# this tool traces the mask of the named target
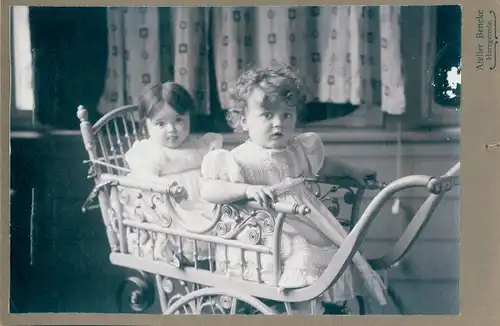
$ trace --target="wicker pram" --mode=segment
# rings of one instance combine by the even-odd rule
[[[138,126],[136,115],[137,106],[132,105],[116,109],[108,113],[93,125],[88,120],[87,110],[80,106],[77,112],[84,144],[89,156],[89,177],[94,179],[95,185],[82,209],[88,210],[93,199],[98,198],[100,208],[110,247],[110,260],[112,264],[139,271],[140,275],[126,280],[135,284],[138,288],[130,293],[130,304],[134,311],[143,311],[151,306],[157,295],[163,314],[280,314],[269,302],[282,303],[285,314],[291,314],[290,303],[308,301],[321,295],[328,288],[337,281],[350,263],[354,253],[358,251],[367,231],[382,207],[394,194],[405,189],[419,187],[428,189],[430,193],[397,242],[388,252],[378,258],[368,261],[376,271],[390,268],[404,256],[415,242],[445,193],[458,184],[459,162],[441,177],[418,175],[405,176],[388,184],[382,184],[375,180],[367,180],[366,185],[358,185],[354,180],[323,177],[308,181],[311,189],[329,208],[334,216],[338,216],[341,198],[350,208],[350,219],[341,222],[351,231],[320,278],[311,285],[297,289],[282,289],[277,286],[280,275],[280,235],[287,214],[307,214],[309,208],[299,203],[275,203],[272,210],[267,210],[252,202],[219,204],[214,211],[214,221],[207,230],[181,230],[169,228],[176,215],[168,210],[168,204],[172,201],[182,201],[185,195],[181,186],[174,183],[167,185],[160,182],[136,180],[127,176],[130,171],[124,160],[124,155],[136,140],[147,137]],[[272,281],[264,282],[257,276],[257,280],[248,281],[241,277],[231,277],[219,271],[212,262],[215,246],[240,250],[243,263],[245,254],[249,253],[273,259]],[[177,241],[176,251],[167,256],[157,255],[154,249],[160,242]],[[365,190],[379,191],[360,216],[359,209]],[[187,240],[194,248],[194,257],[185,257],[182,246]],[[208,248],[209,255],[202,261],[196,256],[197,248]],[[242,242],[234,238],[246,230],[249,241]],[[265,244],[261,241],[265,235],[272,240]],[[363,314],[363,301],[360,296],[358,303]],[[259,265],[254,272],[259,275]]]

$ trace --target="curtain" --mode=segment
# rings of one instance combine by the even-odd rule
[[[331,6],[313,7],[281,6],[277,7],[206,7],[144,8],[112,8],[108,10],[108,18],[110,51],[106,89],[101,100],[100,111],[105,112],[116,107],[133,102],[142,88],[149,83],[173,80],[182,84],[196,97],[200,112],[209,113],[211,108],[208,94],[215,88],[220,106],[229,107],[228,90],[233,86],[239,74],[250,65],[269,66],[275,61],[283,62],[297,68],[306,84],[309,102],[335,103],[347,103],[368,107],[375,106],[390,114],[400,114],[404,112],[405,102],[400,41],[400,6]],[[208,61],[207,50],[213,48],[213,62]],[[215,84],[208,82],[212,64]],[[211,36],[208,30],[211,23]]]
[[[196,99],[198,110],[202,113],[208,112],[208,71],[207,67],[208,59],[207,53],[208,41],[207,27],[209,11],[203,7],[173,7],[167,8],[145,7],[113,7],[108,9],[108,31],[109,49],[108,64],[105,90],[99,105],[99,112],[104,113],[121,106],[134,103],[144,87],[150,84],[174,80],[186,87]]]

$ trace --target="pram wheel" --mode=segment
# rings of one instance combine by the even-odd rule
[[[276,315],[277,313],[274,309],[268,306],[258,299],[252,296],[241,293],[236,293],[236,291],[225,290],[221,290],[214,288],[205,288],[188,293],[171,304],[165,313],[167,315],[171,314],[202,315],[253,315],[257,314],[268,315]]]
[[[120,284],[116,294],[116,303],[119,313],[127,313],[126,307],[132,310],[131,312],[143,312],[150,308],[153,305],[155,296],[155,290],[153,281],[148,274],[141,271],[139,271],[140,276],[133,276],[129,277]]]

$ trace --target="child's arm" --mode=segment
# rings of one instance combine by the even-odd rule
[[[225,204],[236,201],[241,200],[246,198],[246,191],[249,185],[244,183],[234,183],[221,180],[213,180],[202,180],[201,186],[200,193],[201,198],[211,203],[218,204]]]
[[[261,205],[265,207],[270,207],[270,203],[277,200],[276,192],[271,188],[267,186],[251,185],[243,183],[235,183],[219,180],[203,180],[201,185],[200,194],[201,198],[211,203],[218,204],[226,204],[245,199],[252,199],[257,201]]]
[[[238,164],[234,159],[228,150],[217,149],[209,152],[204,158],[201,169],[202,178],[200,188],[200,195],[203,200],[215,204],[225,204],[246,199],[252,199],[258,202],[262,206],[270,208],[271,201],[277,201],[276,191],[272,187],[260,185],[252,185],[246,184],[240,168]]]

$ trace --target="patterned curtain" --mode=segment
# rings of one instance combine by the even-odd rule
[[[294,7],[225,7],[215,8],[214,29],[215,59],[217,83],[223,108],[228,106],[228,89],[232,87],[239,73],[250,63],[262,66],[272,65],[274,61],[284,62],[297,68],[302,74],[308,88],[308,100],[317,102],[346,103],[357,105],[372,105],[381,106],[384,111],[396,114],[402,113],[405,105],[400,47],[400,7],[387,6],[379,7],[350,6]]]
[[[126,7],[120,8],[114,7],[108,9],[108,24],[109,56],[105,90],[99,105],[99,111],[103,114],[115,108],[125,105],[134,103],[143,88],[150,84],[173,80],[182,84],[195,96],[201,114],[208,112],[208,58],[207,54],[208,38],[208,31],[207,27],[209,10],[202,7]]]
[[[404,112],[405,102],[400,40],[400,6],[383,6],[379,7],[359,6],[281,7],[256,7],[120,8],[108,9],[110,53],[106,90],[101,101],[100,111],[105,112],[118,106],[133,102],[142,88],[149,83],[172,79],[182,84],[196,96],[201,111],[208,113],[210,109],[208,100],[210,90],[216,87],[221,107],[229,107],[228,91],[234,84],[241,71],[251,65],[268,66],[277,61],[286,63],[297,68],[308,86],[308,100],[312,102],[335,103],[347,103],[369,107],[376,106],[391,114],[400,114]],[[209,85],[209,65],[207,53],[210,44],[213,48],[216,85]],[[210,19],[212,24],[212,34],[210,39],[208,28]]]

